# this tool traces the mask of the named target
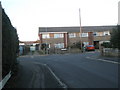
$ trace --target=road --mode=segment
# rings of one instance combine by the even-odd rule
[[[118,86],[118,66],[119,64],[115,61],[110,61],[97,58],[95,57],[98,57],[100,53],[98,52],[87,52],[89,53],[77,54],[64,54],[66,55],[59,54],[53,55],[41,56],[37,55],[29,56],[20,57],[19,59],[20,63],[27,68],[31,68],[32,71],[26,71],[26,75],[28,75],[29,72],[37,71],[37,68],[33,66],[36,66],[34,65],[46,64],[50,67],[57,77],[69,87],[72,88],[117,88]],[[36,78],[38,77],[39,79],[39,73],[36,77]],[[30,78],[31,77],[30,74],[29,74]],[[27,76],[25,76],[26,78],[27,80]],[[40,78],[39,80],[41,80]],[[24,81],[23,79],[22,81]],[[27,81],[26,83],[28,83]]]

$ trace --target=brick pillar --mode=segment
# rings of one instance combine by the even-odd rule
[[[42,43],[42,34],[39,34],[40,43]]]
[[[68,33],[64,33],[64,48],[67,48],[68,44]]]
[[[93,33],[94,32],[88,32],[88,39],[89,45],[93,45],[94,38]]]

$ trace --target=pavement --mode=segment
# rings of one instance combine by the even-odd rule
[[[102,56],[98,50],[99,54],[99,55],[94,56],[96,55],[94,55],[89,58],[98,59],[105,60],[112,61],[120,63],[120,58],[118,57],[106,56]],[[87,53],[92,53],[92,52],[84,52]],[[94,53],[96,52],[93,52],[93,54]]]
[[[46,64],[37,63],[31,60],[28,60],[28,58],[31,58],[32,60],[32,57],[40,55],[36,52],[35,51],[34,55],[31,56],[30,54],[25,56],[20,56],[22,57],[18,58],[19,64],[19,69],[17,75],[13,75],[10,79],[6,84],[4,88],[63,88],[63,89],[67,87],[64,83],[60,81],[60,80],[53,72]]]

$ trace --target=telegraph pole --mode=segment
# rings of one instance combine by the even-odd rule
[[[46,54],[48,54],[48,49],[47,44],[48,46],[47,41],[47,35],[46,38],[46,48],[45,46],[46,50]],[[46,36],[47,34],[47,26],[46,28]]]
[[[82,45],[82,34],[81,21],[81,12],[79,7],[79,16],[80,28],[80,36],[81,48],[81,52],[83,52]]]

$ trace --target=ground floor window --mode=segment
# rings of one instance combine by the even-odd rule
[[[83,42],[84,46],[89,45],[89,42]]]
[[[63,38],[65,36],[62,34],[54,34],[54,38]]]
[[[64,48],[64,43],[58,43],[53,45],[55,45],[55,48]]]

